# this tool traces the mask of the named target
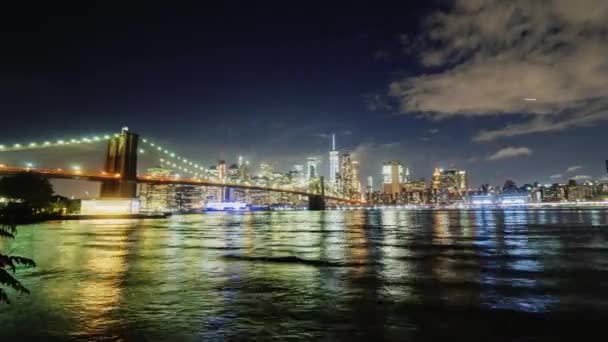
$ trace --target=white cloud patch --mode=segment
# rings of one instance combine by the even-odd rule
[[[388,99],[386,96],[378,94],[364,94],[363,97],[366,105],[369,111],[375,112],[380,111],[394,111],[393,105],[390,104]]]
[[[563,175],[561,174],[553,174],[555,175],[551,175],[550,178],[553,179],[559,179],[563,177]]]
[[[588,126],[608,119],[608,28],[608,1],[604,0],[456,0],[450,11],[433,13],[425,22],[427,33],[413,46],[419,54],[420,62],[434,72],[402,79],[391,84],[390,94],[399,99],[401,113],[423,114],[434,119],[464,117],[511,116],[522,121],[496,129],[480,131],[472,139],[479,142],[534,133],[562,131],[573,127]]]
[[[524,156],[528,156],[532,154],[532,150],[526,147],[519,147],[509,146],[511,147],[506,147],[499,150],[486,159],[490,161],[494,161],[503,159],[519,157]]]
[[[572,177],[569,178],[578,181],[589,180],[593,178],[589,175],[576,175]]]
[[[435,134],[439,133],[440,130],[435,128],[431,129],[429,129],[428,132],[430,134]]]
[[[571,166],[567,168],[566,173],[570,173],[574,172],[583,168],[583,166],[579,165],[574,165],[576,166]]]

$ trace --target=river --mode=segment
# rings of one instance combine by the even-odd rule
[[[253,340],[396,341],[465,338],[485,338],[492,341],[585,336],[604,329],[608,316],[608,212],[603,210],[518,210],[422,211],[393,210],[357,211],[287,211],[178,215],[162,220],[120,220],[58,221],[20,227],[16,241],[1,240],[0,249],[33,258],[39,267],[15,273],[31,292],[30,296],[10,293],[11,305],[0,305],[0,337],[41,338],[48,340],[69,340],[228,341]]]

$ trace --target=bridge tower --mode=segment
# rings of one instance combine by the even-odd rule
[[[309,195],[308,198],[309,202],[308,205],[308,209],[312,211],[320,211],[325,210],[325,203],[324,182],[324,177],[322,176],[318,179],[320,179],[320,195]]]
[[[124,127],[119,135],[111,138],[108,143],[105,164],[105,172],[112,174],[120,174],[120,177],[115,180],[102,181],[100,196],[103,198],[132,198],[136,197],[137,189],[137,161],[138,143],[139,135],[129,132],[127,127]]]

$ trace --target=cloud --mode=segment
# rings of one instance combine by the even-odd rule
[[[393,105],[390,104],[389,100],[386,96],[378,94],[364,94],[363,96],[368,110],[373,111],[393,111],[394,109]]]
[[[433,129],[429,129],[428,132],[430,134],[435,134],[439,133],[440,130],[435,128]]]
[[[563,175],[561,174],[555,174],[553,175],[552,175],[548,178],[554,179],[558,179],[563,177]]]
[[[312,136],[318,137],[320,138],[327,139],[331,138],[331,134],[323,133],[314,133],[316,134],[312,134]]]
[[[592,177],[588,175],[576,175],[572,177],[569,178],[573,180],[579,180],[577,181],[583,180],[587,180],[592,179]]]
[[[506,147],[499,150],[487,158],[487,160],[492,161],[504,159],[517,157],[524,156],[528,156],[532,154],[532,150],[526,147],[516,147],[510,146],[512,147]]]
[[[579,170],[583,168],[583,166],[579,165],[574,165],[576,166],[571,166],[567,168],[566,173],[571,173],[575,171]]]
[[[399,142],[389,142],[391,143],[376,144],[375,147],[382,149],[389,149],[397,147],[401,145],[401,143]]]
[[[481,131],[473,137],[474,141],[480,142],[535,133],[557,132],[576,127],[589,126],[608,119],[608,58],[608,36],[606,23],[608,19],[608,0],[546,0],[540,1],[518,0],[456,0],[449,10],[431,14],[424,22],[426,33],[416,40],[424,42],[414,44],[420,63],[428,69],[427,73],[413,77],[406,77],[390,84],[390,95],[398,100],[402,114],[424,115],[429,118],[438,120],[456,117],[486,117],[503,116],[512,117],[516,122],[503,127]],[[532,97],[537,101],[525,101]]]

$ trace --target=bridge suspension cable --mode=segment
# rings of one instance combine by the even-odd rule
[[[71,146],[83,144],[88,144],[106,141],[112,138],[112,136],[118,136],[118,132],[113,134],[108,134],[94,135],[86,137],[76,138],[68,138],[52,140],[38,141],[39,142],[34,141],[27,143],[0,144],[0,152],[20,151],[44,148],[59,147]]]
[[[191,159],[186,158],[146,138],[141,138],[142,143],[146,145],[149,150],[156,153],[161,156],[159,160],[162,166],[172,168],[187,173],[196,177],[205,177],[207,174],[207,170],[201,162],[194,161]],[[139,153],[145,153],[146,149],[140,149]]]

